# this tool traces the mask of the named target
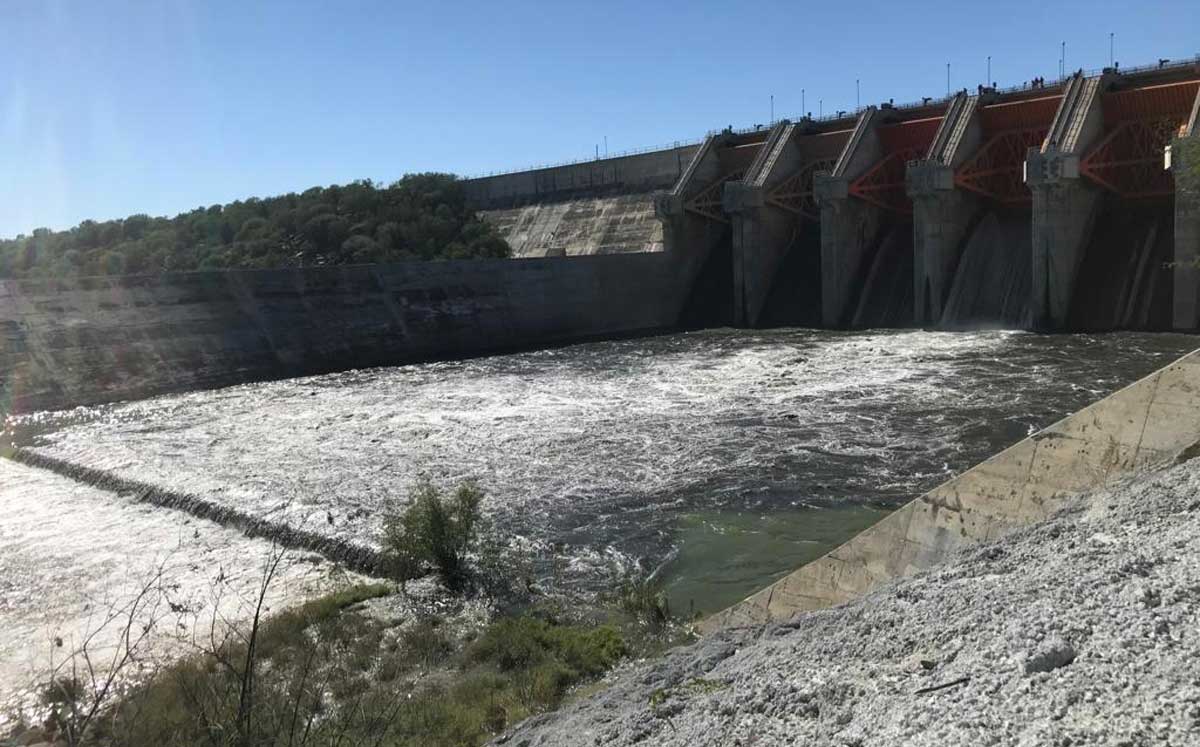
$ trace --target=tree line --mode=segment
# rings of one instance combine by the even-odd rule
[[[66,231],[43,229],[0,242],[0,278],[33,278],[162,273],[199,270],[296,267],[423,260],[509,257],[512,251],[504,239],[468,207],[460,180],[448,173],[410,174],[385,187],[366,180],[266,198],[254,198],[197,209],[169,218],[141,214],[104,222],[87,220]]]

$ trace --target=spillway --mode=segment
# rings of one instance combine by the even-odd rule
[[[954,329],[981,327],[1020,328],[1028,321],[1028,299],[1032,273],[1028,213],[1020,210],[1009,211],[991,210],[978,222],[963,248],[941,320],[943,326]]]
[[[1171,316],[1172,275],[1164,269],[1173,258],[1174,238],[1174,210],[1170,199],[1140,201],[1129,205],[1108,197],[1103,203],[1090,239],[1083,255],[1077,281],[1080,290],[1072,299],[1068,324],[1075,329],[1160,329],[1169,324]]]

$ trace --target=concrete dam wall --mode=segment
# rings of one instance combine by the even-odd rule
[[[466,180],[467,197],[485,219],[494,224],[518,257],[536,257],[659,251],[663,250],[662,228],[654,213],[653,192],[672,188],[700,146],[694,144],[637,154]]]
[[[260,380],[484,353],[671,328],[678,324],[696,264],[667,253],[556,259],[459,261],[258,271],[214,272],[64,280],[0,281],[0,413],[52,409]]]
[[[701,323],[752,327],[794,325],[846,328],[923,326],[949,329],[986,326],[1068,331],[1200,329],[1200,274],[1192,261],[1200,252],[1200,195],[1176,188],[1174,175],[1189,166],[1172,145],[1200,135],[1200,59],[1072,77],[1005,90],[986,88],[907,106],[869,106],[853,115],[777,122],[772,128],[711,134],[701,145],[468,181],[470,198],[505,234],[519,255],[543,256],[661,250],[704,255],[714,263],[702,274],[709,289],[724,286],[711,309],[688,314]]]

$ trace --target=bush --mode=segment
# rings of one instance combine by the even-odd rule
[[[573,687],[603,674],[627,654],[625,641],[614,628],[563,625],[533,617],[502,618],[490,624],[464,649],[456,650],[456,643],[436,619],[426,619],[406,627],[393,639],[383,634],[389,625],[359,608],[358,603],[387,590],[384,586],[361,586],[317,599],[264,621],[258,631],[252,704],[240,720],[239,692],[244,672],[237,665],[247,653],[245,630],[215,649],[164,667],[122,695],[99,722],[94,743],[138,747],[181,745],[309,747],[337,744],[375,744],[388,747],[468,747],[482,744],[516,721],[556,707]],[[415,677],[401,678],[421,660],[430,669]]]
[[[503,672],[537,669],[551,662],[557,662],[568,668],[574,679],[598,675],[610,668],[627,652],[624,640],[614,628],[606,625],[594,628],[555,625],[535,618],[521,617],[502,619],[488,627],[483,634],[467,651],[468,660],[478,664],[491,665]]]
[[[347,608],[364,601],[386,595],[391,592],[387,584],[357,584],[346,589],[311,600],[294,609],[286,610],[271,617],[262,624],[256,638],[257,656],[264,659],[287,655],[288,650],[304,645],[306,631],[310,628],[339,622],[340,613]]]
[[[401,580],[420,577],[429,568],[435,570],[448,590],[459,592],[468,587],[471,575],[467,560],[468,554],[478,546],[482,524],[481,507],[483,493],[474,483],[466,482],[459,486],[451,496],[446,497],[428,481],[421,481],[413,490],[409,505],[401,511],[390,507],[384,518],[383,544],[394,575]]]
[[[400,640],[405,654],[410,662],[419,663],[428,666],[442,662],[453,651],[454,644],[441,628],[432,620],[427,619],[419,622],[405,629],[400,635]]]
[[[636,619],[644,622],[655,628],[665,627],[670,621],[671,615],[667,595],[660,582],[653,578],[634,575],[628,575],[619,583],[616,595],[618,606]]]

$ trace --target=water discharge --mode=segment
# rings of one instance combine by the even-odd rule
[[[471,476],[487,489],[489,512],[502,527],[543,547],[556,544],[566,556],[560,581],[580,594],[606,589],[615,569],[637,563],[660,572],[669,583],[674,609],[713,611],[832,547],[897,505],[1032,432],[1132,381],[1195,347],[1196,338],[1179,335],[1042,336],[1000,331],[961,333],[713,330],[460,361],[355,372],[240,386],[10,420],[11,439],[46,455],[198,496],[245,513],[368,546],[374,544],[385,502],[405,499],[408,486],[422,474],[446,485]],[[146,541],[140,520],[107,523],[106,543],[133,548]],[[42,581],[1,568],[9,579],[4,593],[27,599]],[[148,517],[179,515],[170,509],[142,507]],[[24,500],[40,494],[25,472]],[[88,519],[84,516],[63,526],[69,535]],[[40,499],[53,504],[60,496],[48,488]],[[0,604],[5,617],[20,612]]]

